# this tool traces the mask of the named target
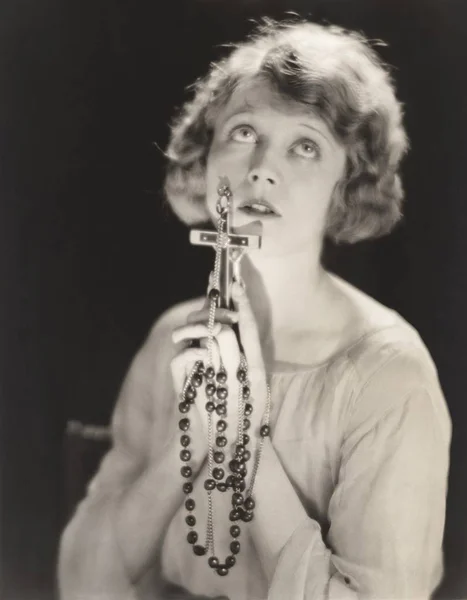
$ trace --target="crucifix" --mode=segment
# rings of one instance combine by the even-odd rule
[[[239,280],[239,263],[245,252],[252,249],[259,249],[261,245],[261,235],[241,235],[232,233],[230,227],[230,214],[232,193],[226,179],[220,182],[218,190],[217,212],[219,213],[218,231],[200,230],[190,230],[190,244],[210,246],[215,250],[220,249],[219,280],[219,287],[220,295],[217,307],[230,309],[230,285],[233,277]]]

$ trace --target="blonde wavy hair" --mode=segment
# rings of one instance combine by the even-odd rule
[[[164,189],[166,199],[177,216],[189,226],[209,219],[205,204],[205,176],[206,162],[217,116],[240,82],[258,77],[267,80],[285,101],[298,104],[322,118],[346,150],[347,162],[345,174],[334,190],[324,234],[335,243],[353,243],[360,240],[379,237],[390,232],[402,216],[401,208],[404,194],[399,173],[400,162],[408,147],[407,136],[402,122],[403,114],[402,105],[396,98],[394,85],[389,71],[369,41],[362,34],[331,25],[323,25],[301,20],[279,22],[265,18],[243,43],[233,45],[229,56],[211,64],[208,74],[190,86],[194,93],[192,99],[184,104],[173,121],[166,156],[168,161]]]

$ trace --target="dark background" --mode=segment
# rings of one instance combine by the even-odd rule
[[[52,598],[57,542],[65,517],[63,438],[67,419],[107,425],[118,389],[129,362],[156,317],[172,303],[204,292],[212,257],[209,250],[189,247],[187,231],[162,205],[161,188],[163,161],[157,146],[165,147],[172,110],[186,98],[184,87],[207,69],[208,63],[225,51],[214,45],[240,39],[251,29],[247,17],[282,16],[287,9],[364,31],[369,37],[385,39],[391,45],[380,52],[394,66],[400,99],[406,103],[406,123],[413,147],[403,167],[407,199],[405,221],[389,238],[328,250],[326,259],[331,268],[401,314],[417,327],[435,359],[454,423],[446,540],[447,574],[441,597],[467,598],[467,559],[466,488],[462,464],[467,452],[465,394],[467,307],[466,109],[462,85],[467,60],[465,15],[460,1],[398,0],[376,1],[350,0],[304,1],[188,0],[125,2],[121,0],[3,0],[0,17],[0,284],[1,597],[6,600],[35,600]]]

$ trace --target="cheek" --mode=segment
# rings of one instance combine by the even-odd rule
[[[333,172],[327,172],[321,169],[311,169],[299,176],[295,172],[295,177],[289,178],[289,197],[298,199],[295,203],[295,213],[302,215],[304,219],[303,223],[306,227],[307,219],[307,215],[314,222],[319,222],[326,218],[329,209],[336,184],[338,180]]]
[[[247,149],[240,151],[221,144],[216,144],[212,149],[208,157],[206,173],[206,179],[208,198],[212,202],[213,193],[217,199],[217,188],[219,184],[219,178],[227,176],[233,189],[236,189],[242,182],[248,171],[249,157],[249,153]]]

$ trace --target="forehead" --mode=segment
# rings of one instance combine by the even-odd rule
[[[311,119],[318,117],[311,109],[284,95],[279,93],[267,79],[258,78],[243,80],[237,85],[226,105],[222,108],[219,114],[220,119],[225,120],[238,113],[243,112],[258,112],[272,110],[286,115],[307,117]]]

